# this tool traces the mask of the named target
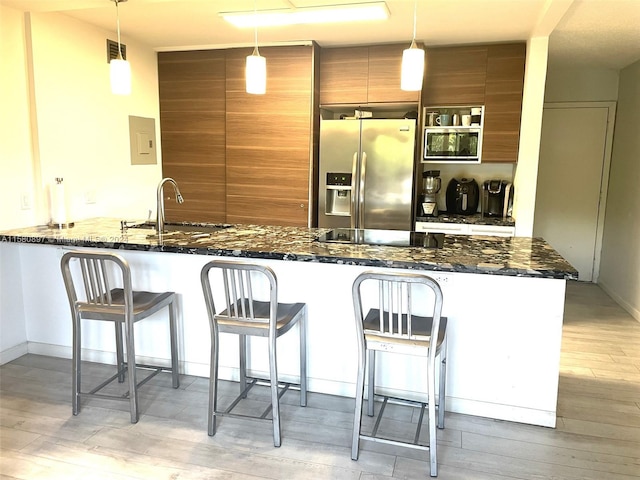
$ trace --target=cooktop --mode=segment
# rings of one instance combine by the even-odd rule
[[[367,229],[358,229],[338,228],[321,235],[316,240],[320,242],[377,245],[407,247],[442,248],[444,243],[444,233],[431,233],[410,231]]]

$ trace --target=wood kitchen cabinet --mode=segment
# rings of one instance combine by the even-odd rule
[[[425,78],[422,93],[422,105],[463,105],[484,104],[485,98],[485,89],[487,62],[487,46],[443,47],[426,48]]]
[[[165,202],[167,219],[173,221],[218,222],[305,226],[309,225],[310,172],[317,161],[317,134],[319,127],[317,67],[317,46],[313,44],[304,46],[266,47],[259,50],[267,62],[267,94],[251,95],[245,92],[245,57],[251,53],[252,49],[164,52],[158,54],[163,175],[173,177],[177,182],[186,201],[180,206],[170,201]]]
[[[263,95],[250,95],[245,92],[245,57],[251,53],[251,49],[235,49],[227,51],[226,64],[226,220],[230,223],[248,223],[274,225],[307,226],[309,222],[309,208],[311,168],[317,160],[316,136],[319,126],[319,114],[316,101],[317,49],[316,44],[308,46],[267,47],[259,49],[267,64],[267,93]]]
[[[420,92],[407,92],[400,89],[400,75],[403,50],[409,47],[405,44],[375,45],[366,47],[328,48],[321,49],[320,72],[320,105],[361,105],[383,103],[418,103]]]
[[[225,222],[226,218],[225,166],[225,52],[221,50],[158,53],[159,96],[163,176],[175,178],[185,200],[180,206],[173,201],[165,201],[166,219],[172,221]],[[172,189],[165,189],[165,195],[173,196]]]
[[[525,66],[526,45],[522,43],[506,44],[489,45],[487,53],[487,68],[485,92],[485,117],[483,137],[483,147],[482,162],[516,162],[518,154]]]
[[[503,162],[517,162],[524,78],[526,43],[514,43],[471,46],[426,48],[425,81],[422,92],[422,105],[471,105],[476,104],[485,106],[483,132],[482,163]]]

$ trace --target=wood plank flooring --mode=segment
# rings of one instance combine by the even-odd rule
[[[350,460],[350,439],[354,399],[310,393],[307,408],[298,407],[298,391],[289,391],[284,395],[281,408],[283,436],[282,448],[273,448],[271,423],[223,417],[215,437],[206,436],[208,379],[183,376],[179,390],[172,390],[169,374],[161,374],[140,389],[141,419],[135,426],[129,422],[128,403],[84,399],[81,414],[73,417],[70,402],[70,360],[28,354],[0,368],[0,479],[261,479],[349,479],[428,478],[428,464],[423,452],[363,442],[359,462]],[[494,479],[572,479],[607,480],[640,479],[640,324],[618,306],[596,285],[572,282],[568,286],[563,342],[557,429],[553,429],[447,413],[445,430],[438,432],[439,479],[483,480]],[[389,417],[380,426],[396,437],[415,430],[416,413],[407,406],[393,405]],[[268,392],[261,387],[254,390],[242,408],[262,408],[268,404]],[[83,382],[95,380],[111,366],[85,364]],[[224,394],[232,395],[231,384],[223,381]]]

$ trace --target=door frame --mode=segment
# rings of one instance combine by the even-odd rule
[[[594,251],[592,279],[592,283],[598,282],[606,208],[613,142],[617,101],[594,101],[592,102],[554,102],[544,103],[543,108],[543,119],[544,117],[544,110],[551,109],[569,109],[592,108],[608,108],[607,123],[603,156],[603,164],[601,176],[596,231],[596,239]]]

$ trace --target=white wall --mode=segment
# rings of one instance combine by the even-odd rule
[[[619,70],[589,67],[575,67],[550,65],[548,69],[544,102],[577,102],[600,101],[616,101],[618,97]]]
[[[0,230],[45,223],[50,220],[48,189],[54,178],[60,175],[65,179],[68,217],[71,221],[97,216],[110,216],[131,218],[146,217],[148,209],[155,209],[155,188],[161,176],[161,165],[130,166],[128,115],[159,119],[157,68],[156,54],[151,48],[123,38],[132,67],[132,95],[124,97],[111,95],[109,84],[109,68],[106,58],[106,38],[115,39],[114,33],[101,30],[57,13],[27,14],[0,5],[0,101],[2,105],[0,120],[0,168],[3,173],[4,187],[0,193],[3,208],[0,214]],[[22,210],[21,201],[24,195],[32,204],[29,210]],[[87,194],[95,197],[96,203],[86,203]]]
[[[548,52],[548,37],[534,37],[527,42],[526,61],[521,122],[520,140],[518,158],[514,180],[515,195],[514,200],[514,216],[516,220],[516,236],[532,236],[534,219],[538,167],[544,94],[545,88]]]
[[[156,54],[151,48],[123,38],[132,67],[132,96],[120,97],[110,94],[109,69],[106,57],[106,38],[116,39],[114,33],[101,30],[60,14],[50,13],[26,15],[17,10],[0,5],[0,169],[4,186],[0,191],[0,231],[49,222],[48,186],[57,175],[65,178],[69,221],[98,216],[108,216],[120,218],[146,218],[148,209],[155,209],[155,188],[161,176],[161,165],[130,166],[128,115],[159,119],[157,68]],[[19,250],[8,243],[0,243],[0,363],[20,354],[17,349],[26,341],[24,303],[20,286],[24,281]],[[28,211],[20,208],[23,195],[32,203]],[[96,204],[86,204],[86,193],[96,196]]]
[[[34,187],[31,148],[29,105],[29,87],[27,79],[27,64],[24,40],[24,25],[22,12],[0,5],[0,168],[2,172],[3,184],[0,194],[0,230],[35,224],[34,210],[21,210],[21,197],[23,193],[32,204],[34,199]]]
[[[605,291],[640,321],[640,196],[638,195],[640,182],[640,60],[620,72],[617,114],[612,156],[604,231],[599,283]]]

